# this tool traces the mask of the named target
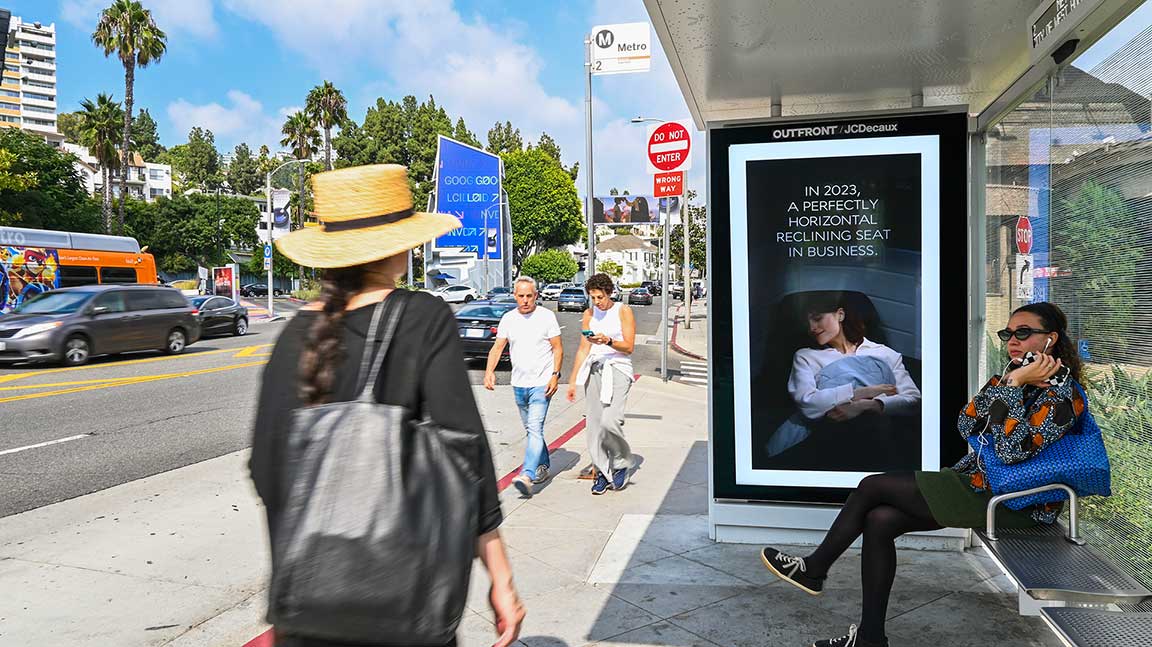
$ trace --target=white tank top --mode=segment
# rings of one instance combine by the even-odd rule
[[[602,310],[592,305],[592,318],[588,328],[596,334],[607,336],[616,341],[624,341],[624,335],[620,316],[621,304],[613,303],[612,307],[607,310]],[[608,345],[591,344],[590,358],[603,359],[617,357],[630,359],[629,355],[617,351]]]

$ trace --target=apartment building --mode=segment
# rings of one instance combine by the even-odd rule
[[[0,127],[17,127],[43,136],[49,141],[59,146],[64,137],[58,133],[57,120],[56,29],[55,24],[45,25],[39,22],[28,22],[14,15],[10,21],[3,73],[0,82]]]
[[[132,151],[127,176],[128,196],[150,202],[160,197],[172,197],[172,170],[170,165],[145,162],[137,152]],[[75,165],[88,191],[95,195],[102,195],[103,179],[99,162],[86,148],[77,144],[67,142],[62,144],[62,149],[75,155],[78,160]],[[112,172],[112,195],[117,198],[120,193],[120,172],[117,170]]]

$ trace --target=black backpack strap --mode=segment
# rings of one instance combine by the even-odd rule
[[[407,300],[412,295],[409,291],[397,288],[379,304],[373,318],[373,322],[367,337],[373,341],[374,351],[366,346],[361,371],[362,377],[364,369],[368,367],[368,375],[362,386],[358,399],[362,401],[371,401],[373,397],[373,390],[404,310]],[[379,324],[383,318],[383,325]],[[387,315],[383,316],[386,310]]]

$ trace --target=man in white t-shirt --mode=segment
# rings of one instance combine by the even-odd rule
[[[544,424],[551,396],[557,392],[563,357],[560,328],[555,315],[550,309],[537,307],[538,289],[535,279],[527,277],[516,278],[513,290],[518,307],[504,314],[497,328],[496,339],[488,357],[484,386],[489,390],[494,390],[496,383],[495,369],[501,357],[505,344],[509,344],[512,367],[511,382],[527,437],[522,472],[513,480],[513,484],[523,496],[531,496],[533,485],[544,482],[549,477],[550,459],[544,436]]]

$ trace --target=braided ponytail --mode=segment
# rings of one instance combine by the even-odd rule
[[[345,315],[345,309],[351,297],[361,291],[364,283],[365,273],[363,265],[326,271],[322,280],[321,300],[324,309],[311,328],[308,341],[300,357],[298,371],[298,396],[305,406],[317,405],[326,402],[334,387],[336,373],[344,356],[342,323]]]

